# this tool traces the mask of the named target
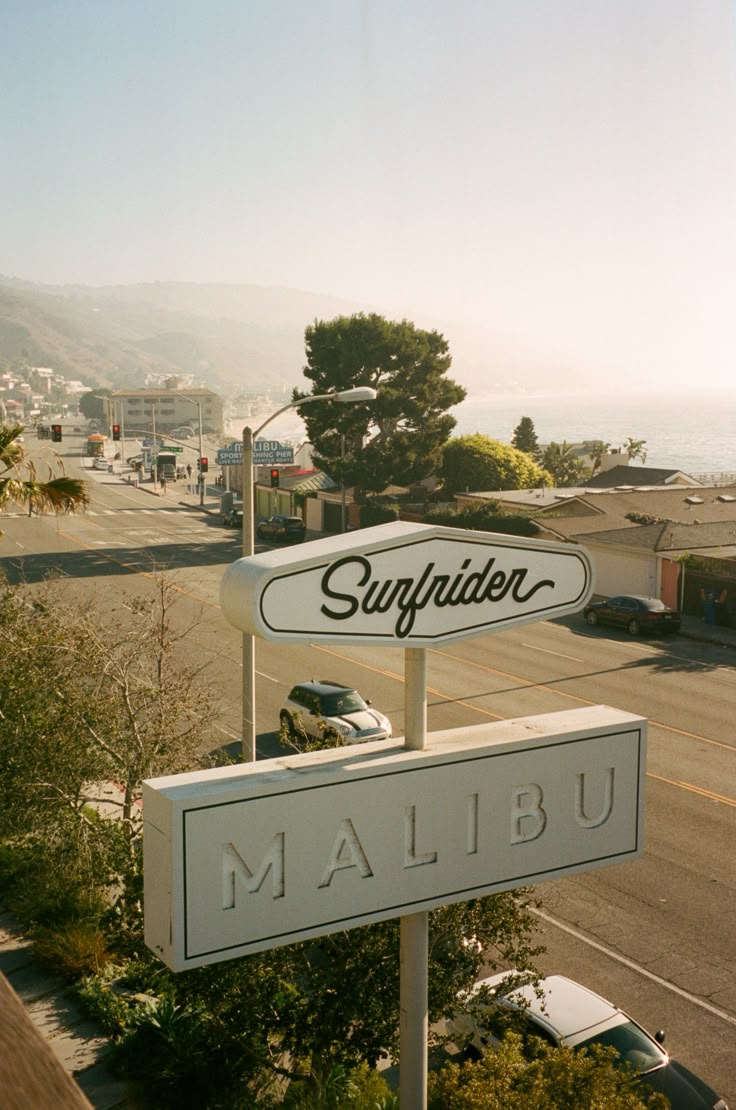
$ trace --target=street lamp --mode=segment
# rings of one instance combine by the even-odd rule
[[[181,394],[177,394],[178,397],[196,405],[198,409],[198,428],[199,450],[199,470],[198,468],[199,480],[200,505],[204,505],[204,476],[202,472],[202,459],[203,455],[202,432],[202,419],[201,402],[195,399]]]
[[[254,555],[254,509],[253,492],[254,478],[253,469],[254,441],[266,426],[287,410],[300,407],[310,403],[329,400],[345,403],[363,402],[375,399],[377,394],[374,388],[366,386],[352,388],[332,393],[303,397],[284,406],[272,414],[254,432],[249,426],[243,429],[243,464],[242,476],[243,498],[243,557]],[[244,634],[242,655],[243,669],[242,744],[243,762],[256,761],[255,703],[255,638],[249,634]]]

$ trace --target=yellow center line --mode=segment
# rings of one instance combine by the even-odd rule
[[[428,649],[433,653],[452,660],[519,683],[522,687],[533,687],[582,704],[593,706],[601,703],[546,685],[529,680],[515,674],[491,667],[485,664],[466,659],[438,649]],[[736,755],[736,750],[733,746],[702,735],[678,728],[650,718],[648,723],[655,727],[672,732],[678,735],[724,749]]]
[[[116,557],[100,550],[82,540],[59,529],[58,534],[75,544],[88,550],[133,574],[138,574],[155,582],[157,574],[141,569],[137,563],[127,563]],[[220,608],[219,604],[195,594],[173,582],[167,583],[173,590],[202,604],[218,609]]]
[[[673,780],[647,771],[647,776],[657,780],[695,793],[720,803],[736,807],[736,799],[730,798],[680,780]]]
[[[524,687],[532,687],[567,698],[586,705],[596,705],[596,702],[525,679],[519,676],[436,649],[428,649],[433,653],[447,658],[517,682]],[[681,781],[671,780],[647,771],[647,776],[721,803],[736,807],[736,800]],[[350,656],[320,644],[313,644],[311,647],[333,656],[358,665],[365,669],[403,683],[403,675],[359,661]],[[155,580],[155,574],[142,570],[135,564],[129,565],[60,530],[60,534],[70,541],[88,549],[131,572]],[[445,694],[433,687],[428,687],[426,691],[448,702],[465,707],[481,715],[501,721],[507,718],[478,706]],[[655,726],[695,740],[711,744],[732,751],[736,750],[726,744],[654,721],[649,721]],[[178,592],[213,608],[220,608],[218,603],[210,601],[174,584],[173,588]]]
[[[553,693],[561,693],[561,696],[592,706],[598,703],[571,694],[567,694],[493,668],[457,657],[437,649],[428,649],[437,654],[442,655],[457,662],[467,662],[487,672],[518,680],[525,687],[533,687]],[[646,776],[721,803],[736,807],[736,800],[680,780],[672,780],[647,771]],[[313,648],[360,666],[375,673],[384,675],[403,683],[405,676],[364,663],[336,650],[327,648],[322,645],[312,644]],[[508,719],[472,703],[454,698],[433,687],[427,687],[428,692],[448,702],[465,707],[479,714],[499,720]],[[650,723],[696,740],[701,740],[734,751],[730,746],[650,720]]]

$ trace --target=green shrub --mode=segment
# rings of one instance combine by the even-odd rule
[[[538,535],[538,529],[530,517],[519,514],[509,514],[502,512],[498,501],[475,505],[460,510],[441,508],[429,509],[424,520],[429,523],[473,530],[532,537]]]
[[[37,926],[32,932],[34,952],[39,962],[68,980],[75,981],[87,975],[99,973],[112,957],[109,947],[96,919],[82,919],[63,921],[53,926]]]
[[[399,512],[397,506],[385,506],[370,502],[361,507],[360,512],[360,523],[361,527],[369,527],[397,520],[399,516]]]

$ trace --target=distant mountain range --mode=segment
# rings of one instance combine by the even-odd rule
[[[186,373],[227,397],[236,392],[282,391],[303,384],[304,330],[313,320],[383,310],[331,296],[278,287],[167,282],[118,286],[41,285],[0,275],[0,369],[16,368],[24,363],[54,368],[68,379],[104,387],[140,387],[147,373]],[[486,392],[548,386],[551,368],[538,364],[482,329],[413,318],[417,326],[438,329],[447,337],[454,360],[450,375],[470,390]],[[554,369],[557,390],[577,386],[579,375]]]
[[[230,393],[237,389],[252,391],[289,388],[300,382],[304,356],[304,328],[315,319],[360,311],[360,306],[334,298],[285,289],[250,286],[163,283],[101,287],[37,285],[0,276],[0,367],[6,369],[23,362],[53,368],[68,378],[99,386],[140,386],[147,372],[189,373],[213,388]]]

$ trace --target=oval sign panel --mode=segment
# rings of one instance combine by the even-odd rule
[[[242,631],[270,640],[307,641],[413,647],[427,647],[519,624],[575,612],[584,606],[594,590],[590,558],[582,547],[490,533],[403,522],[396,522],[310,543],[299,549],[275,550],[236,561],[225,573],[221,587],[221,606],[228,621]]]

